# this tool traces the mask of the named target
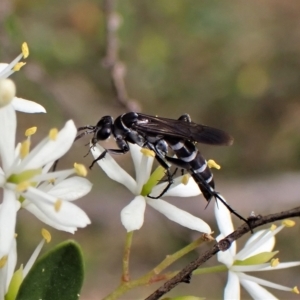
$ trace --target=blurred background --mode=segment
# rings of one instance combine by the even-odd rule
[[[104,115],[117,116],[131,109],[154,115],[177,118],[184,113],[189,113],[195,122],[226,130],[236,139],[232,147],[215,147],[198,145],[206,159],[214,158],[223,168],[214,172],[217,189],[240,214],[246,217],[253,211],[257,214],[268,214],[299,206],[300,180],[300,2],[296,0],[234,1],[151,0],[111,1],[75,0],[71,1],[43,0],[1,0],[0,7],[0,62],[9,62],[18,55],[21,42],[26,41],[31,49],[25,68],[11,77],[17,84],[18,96],[38,102],[46,108],[48,114],[38,115],[18,114],[18,141],[22,140],[25,129],[32,126],[39,126],[32,143],[37,143],[53,127],[61,128],[68,119],[73,119],[78,127],[88,124],[94,125]],[[92,192],[76,203],[86,210],[92,220],[92,225],[78,232],[74,237],[51,229],[53,241],[49,247],[67,238],[74,238],[82,245],[86,264],[86,279],[80,298],[86,300],[100,299],[118,286],[121,274],[121,263],[125,232],[119,217],[121,210],[133,197],[124,187],[108,179],[102,170],[96,166],[87,175],[94,185]],[[149,208],[146,213],[144,227],[134,235],[131,265],[132,276],[136,277],[151,269],[168,254],[176,251],[196,237],[195,233],[180,227]],[[193,277],[191,284],[178,286],[169,296],[192,294],[210,299],[221,299],[227,274]],[[40,238],[39,232],[42,224],[26,212],[20,212],[18,223],[20,263],[25,263]],[[299,260],[300,244],[294,236],[299,234],[299,225],[278,235],[276,250],[280,250],[280,261]],[[206,202],[200,196],[192,199],[168,199],[173,203],[203,218],[218,233],[213,214],[213,204],[205,210]],[[76,142],[72,150],[61,160],[60,168],[70,167],[74,161],[90,165],[92,156],[82,157],[88,152],[86,138]],[[258,275],[263,278],[288,286],[300,285],[299,267]],[[128,294],[122,299],[138,299],[148,296],[158,285],[153,285]],[[125,105],[118,101],[112,83],[112,75],[117,76],[125,86],[122,94]],[[130,154],[116,157],[118,162],[134,175]],[[176,264],[171,270],[178,269],[198,255],[193,253]],[[281,299],[297,299],[294,295],[273,291]],[[111,68],[111,59],[119,62],[115,75]],[[107,9],[114,10],[107,30]],[[238,226],[242,223],[233,216],[234,225]],[[108,36],[115,27],[117,36]],[[242,291],[242,299],[248,299],[249,295]],[[241,248],[248,235],[238,243]],[[215,258],[204,266],[216,264]]]

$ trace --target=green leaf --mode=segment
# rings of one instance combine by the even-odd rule
[[[74,300],[79,298],[84,276],[83,258],[79,245],[73,241],[67,241],[58,245],[40,258],[34,265],[23,281],[17,296],[16,300],[30,300],[34,299],[51,300]]]

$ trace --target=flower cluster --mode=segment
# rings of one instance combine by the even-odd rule
[[[241,284],[254,299],[278,299],[262,286],[264,286],[284,291],[293,292],[299,294],[297,287],[292,288],[284,286],[246,274],[244,272],[250,272],[271,271],[293,267],[300,265],[300,261],[283,263],[279,263],[279,260],[274,258],[278,251],[272,251],[275,245],[275,235],[280,232],[283,228],[294,226],[294,222],[289,220],[284,220],[281,226],[277,227],[273,224],[270,229],[261,230],[252,235],[246,243],[244,247],[240,252],[236,253],[236,242],[233,242],[230,248],[224,252],[218,252],[218,261],[224,264],[228,270],[228,280],[224,292],[224,299],[240,299],[240,286]],[[234,231],[234,229],[229,211],[222,203],[218,203],[215,207],[215,212],[216,218],[220,232],[220,234],[217,238],[217,242]]]
[[[27,113],[45,113],[46,111],[44,107],[37,103],[32,101],[21,98],[15,97],[15,87],[13,83],[9,80],[6,79],[15,72],[20,70],[26,63],[19,61],[23,58],[26,59],[29,55],[29,50],[27,44],[23,42],[22,47],[22,51],[10,64],[4,63],[0,63],[0,107],[1,107],[9,103],[13,106],[15,110]]]
[[[0,299],[3,299],[12,283],[13,274],[17,260],[15,228],[18,210],[23,207],[43,222],[57,229],[73,233],[78,229],[90,225],[90,220],[84,211],[71,202],[89,193],[92,186],[88,180],[81,177],[86,175],[86,170],[83,165],[75,164],[71,169],[60,171],[50,171],[53,164],[70,149],[77,133],[73,120],[67,122],[62,130],[51,129],[48,136],[43,139],[36,147],[30,151],[31,137],[35,132],[37,128],[31,128],[25,132],[26,138],[23,142],[16,145],[15,140],[17,123],[16,110],[28,113],[37,113],[46,112],[44,108],[35,102],[15,97],[16,89],[14,83],[7,77],[21,68],[25,64],[19,62],[22,58],[26,58],[29,53],[25,42],[22,47],[22,53],[9,64],[0,64],[0,156],[1,160],[0,173],[0,186],[3,191],[3,198],[0,208]],[[42,242],[38,247],[31,262],[22,272],[22,278],[24,278],[37,256],[44,242]],[[74,174],[80,175],[70,177]]]

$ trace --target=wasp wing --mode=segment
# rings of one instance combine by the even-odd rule
[[[167,136],[176,137],[183,139],[206,144],[215,145],[231,145],[233,142],[233,138],[227,133],[222,130],[199,124],[192,122],[187,122],[180,120],[159,117],[142,114],[139,113],[137,122],[133,126],[135,130],[149,134],[161,135],[163,137]]]

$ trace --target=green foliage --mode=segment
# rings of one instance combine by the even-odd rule
[[[83,282],[84,272],[82,254],[79,245],[72,241],[67,241],[58,245],[43,256],[36,262],[24,280],[18,293],[16,300],[30,300],[34,299],[53,300],[72,300],[79,299],[81,287]]]

